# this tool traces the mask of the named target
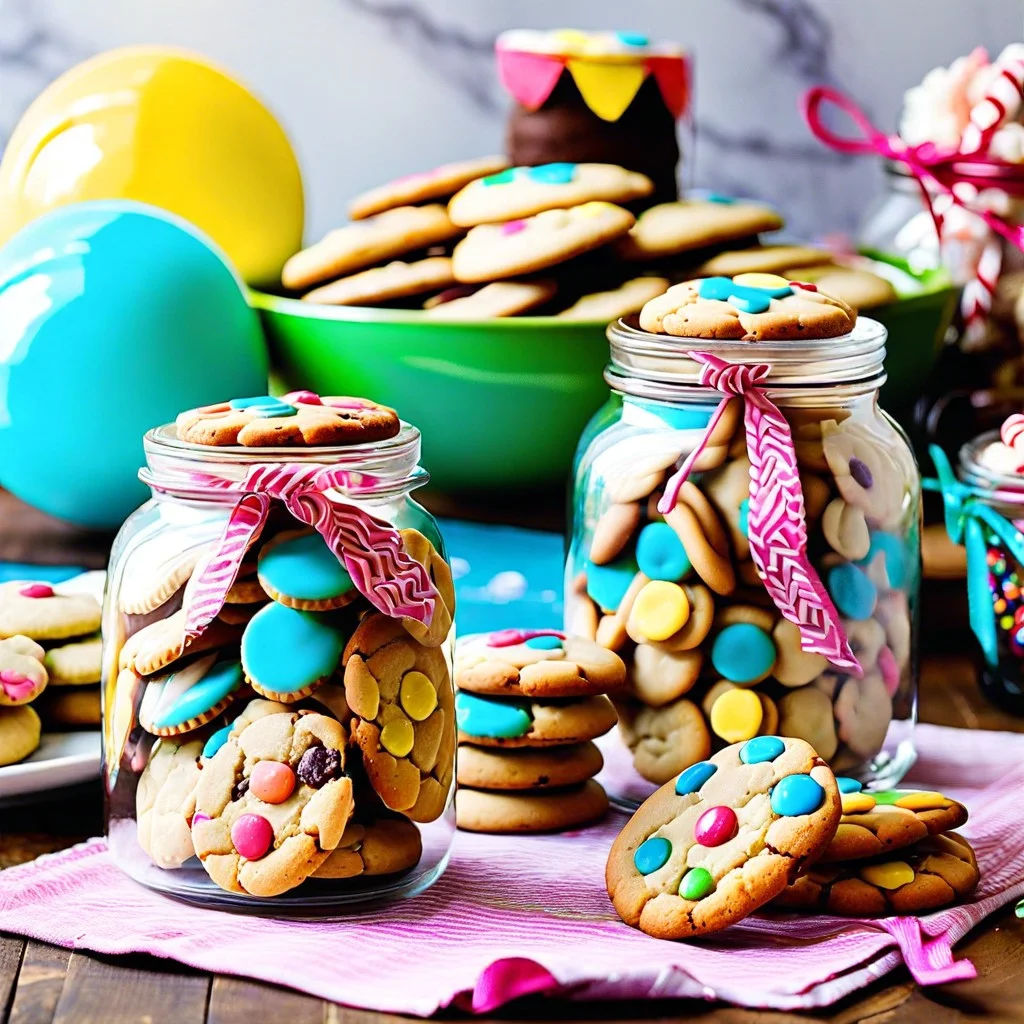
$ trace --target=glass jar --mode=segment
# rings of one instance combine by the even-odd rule
[[[178,441],[173,424],[152,430],[143,438],[147,464],[140,474],[154,495],[125,522],[113,545],[103,612],[104,767],[109,848],[117,864],[143,885],[197,904],[262,913],[307,916],[335,912],[367,900],[416,894],[434,881],[446,866],[454,830],[454,713],[450,667],[454,595],[443,542],[434,520],[410,495],[428,476],[419,466],[420,434],[404,422],[396,437],[372,444],[302,449],[211,447]]]
[[[684,769],[728,743],[771,732],[806,738],[838,771],[883,788],[897,783],[913,761],[912,727],[916,713],[916,612],[920,574],[920,482],[905,434],[877,405],[886,333],[879,323],[860,317],[853,332],[843,338],[771,342],[699,341],[650,334],[621,321],[608,329],[612,358],[605,375],[612,394],[584,433],[575,467],[572,524],[566,568],[566,629],[594,638],[620,653],[628,667],[627,690],[618,697],[619,729],[604,739],[606,788],[621,805],[632,806]],[[822,654],[805,652],[800,627],[781,614],[753,562],[748,527],[751,493],[749,396],[746,428],[735,398],[720,419],[712,420],[723,394],[702,383],[702,367],[693,350],[742,366],[763,364],[756,405],[773,402],[790,426],[805,508],[807,558],[827,590],[864,677],[836,669]],[[669,512],[658,511],[667,482],[710,429],[710,439]],[[791,489],[783,510],[792,524],[796,505]]]

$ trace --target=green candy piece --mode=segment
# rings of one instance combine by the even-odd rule
[[[907,791],[889,790],[884,791],[872,792],[867,793],[875,800],[876,805],[894,805],[898,799],[907,795]]]
[[[702,867],[696,867],[689,870],[682,879],[679,888],[679,895],[685,899],[693,901],[699,901],[714,891],[715,885],[712,877],[709,871]]]

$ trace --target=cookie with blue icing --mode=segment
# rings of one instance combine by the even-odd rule
[[[709,759],[693,765],[658,789],[636,812],[611,847],[605,878],[614,907],[624,921],[658,938],[679,939],[715,932],[740,920],[782,893],[804,868],[822,854],[835,834],[841,817],[840,793],[833,773],[810,745],[801,740],[775,736],[759,736],[723,749]]]
[[[462,691],[457,694],[455,705],[460,742],[491,747],[542,747],[584,742],[595,739],[609,731],[616,724],[617,714],[607,696],[597,695],[554,702],[481,695]]]
[[[172,670],[150,678],[146,683],[139,711],[139,722],[146,731],[156,736],[170,736],[193,731],[210,721],[231,704],[242,684],[242,667],[238,660],[221,657],[217,652],[178,663]]]
[[[750,273],[732,277],[712,277],[684,282],[648,302],[640,312],[640,325],[645,331],[689,338],[758,341],[827,338],[845,335],[853,329],[857,314],[845,302],[810,285],[793,282],[774,274]]]
[[[485,695],[528,696],[542,699],[585,696],[603,693],[617,688],[625,682],[625,666],[617,655],[592,641],[555,630],[526,630],[508,629],[468,638],[458,645],[455,661],[455,683],[459,689]]]
[[[349,573],[341,561],[318,532],[311,530],[287,530],[278,534],[265,544],[259,554],[257,572],[261,589],[277,602],[298,610],[325,611],[342,607],[360,595]]]

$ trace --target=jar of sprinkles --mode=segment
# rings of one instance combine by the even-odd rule
[[[418,893],[443,872],[454,830],[455,702],[450,671],[454,593],[443,542],[434,519],[410,496],[428,478],[419,466],[420,434],[392,410],[363,399],[295,392],[283,398],[241,398],[183,412],[175,423],[153,429],[143,438],[147,465],[139,474],[154,496],[125,522],[113,546],[103,613],[104,769],[110,850],[119,867],[148,887],[197,904],[269,914],[305,916],[334,913],[367,900]]]
[[[880,787],[897,783],[914,759],[912,732],[916,702],[916,610],[920,576],[920,480],[907,439],[876,402],[884,378],[885,328],[811,286],[765,273],[681,283],[645,306],[639,317],[610,325],[609,399],[587,427],[577,452],[566,581],[566,627],[617,651],[628,664],[627,686],[616,696],[619,730],[605,740],[607,788],[623,805],[636,805],[657,787],[726,745],[770,734],[803,738],[840,773]]]

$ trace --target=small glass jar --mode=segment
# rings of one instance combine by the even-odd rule
[[[612,394],[584,432],[575,466],[571,532],[566,569],[566,630],[587,635],[620,653],[628,667],[627,689],[618,697],[619,729],[604,739],[606,787],[617,802],[631,807],[690,765],[729,743],[772,732],[807,739],[838,771],[883,788],[898,782],[915,758],[911,729],[916,715],[916,612],[920,574],[920,481],[908,440],[877,404],[886,335],[882,324],[860,317],[853,332],[842,338],[754,343],[673,338],[644,332],[623,321],[610,326],[611,360],[605,375]],[[732,364],[770,366],[759,391],[780,410],[792,434],[806,512],[807,556],[833,601],[864,678],[838,670],[821,655],[803,652],[799,627],[779,613],[751,558],[747,524],[750,501],[750,464],[743,418],[735,410],[719,419],[674,508],[664,515],[657,508],[667,482],[706,433],[722,394],[703,384],[696,349]]]
[[[428,478],[419,466],[420,434],[405,423],[390,440],[345,447],[287,449],[202,446],[180,441],[172,424],[150,431],[144,439],[147,466],[139,473],[154,495],[125,522],[113,545],[103,612],[104,770],[109,848],[118,866],[152,889],[198,904],[265,914],[307,916],[335,913],[365,901],[416,894],[444,872],[454,831],[455,730],[451,665],[454,595],[443,542],[433,517],[410,497]],[[378,594],[397,578],[419,580],[420,593],[434,594],[433,616],[397,617],[411,607],[408,588],[389,606]],[[343,508],[342,542],[322,525]],[[186,643],[184,629],[209,618],[205,630]],[[348,558],[354,550],[368,573],[362,583]],[[224,582],[225,561],[239,573]]]

